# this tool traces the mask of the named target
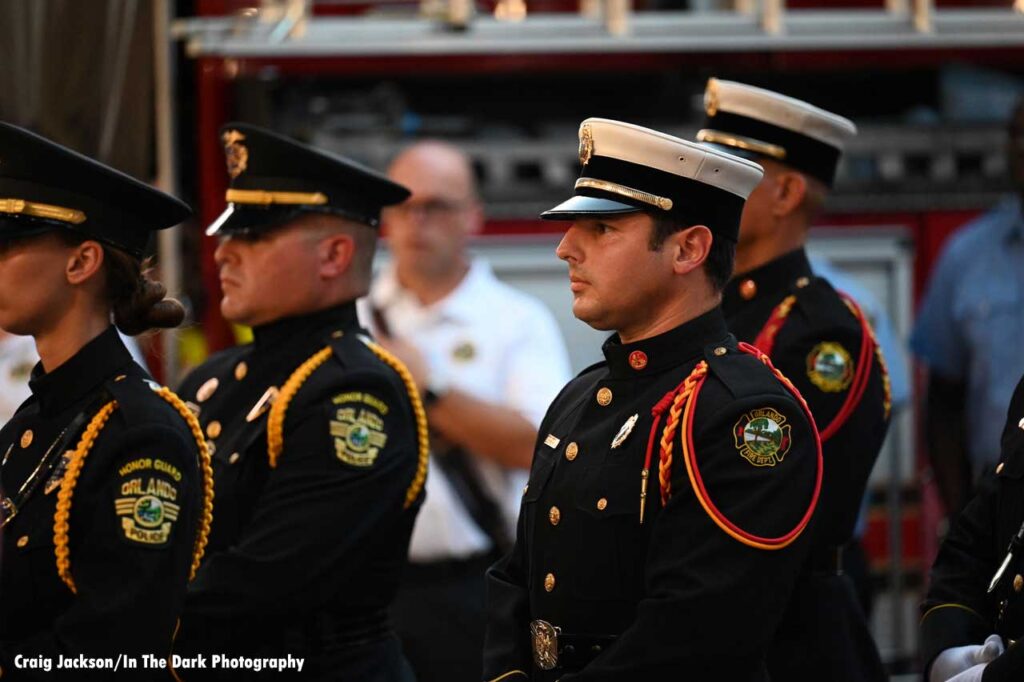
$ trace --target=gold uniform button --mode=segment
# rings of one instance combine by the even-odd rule
[[[1003,471],[1004,467],[1004,463],[1000,462],[997,466],[995,470],[996,473],[999,474]]]
[[[579,449],[577,442],[570,442],[567,446],[565,452],[565,456],[568,461],[573,461],[577,457]]]
[[[20,444],[21,448],[28,448],[32,444],[34,437],[33,431],[30,429],[26,429],[23,433],[20,440]]]
[[[115,378],[115,382],[119,382],[124,380],[126,379],[126,375],[122,374],[120,375],[119,375]]]
[[[1019,593],[1024,587],[1024,576],[1019,574],[1014,577],[1013,583],[1013,587],[1014,591]]]
[[[613,396],[612,391],[606,387],[601,387],[603,388],[599,389],[596,395],[596,399],[599,405],[603,406],[607,406],[612,402]]]
[[[29,540],[29,536],[25,535],[19,538],[16,543],[18,548],[24,548],[28,544]]]
[[[219,386],[219,380],[215,377],[208,380],[201,385],[196,394],[196,398],[198,402],[204,402],[212,396]]]
[[[337,339],[343,337],[344,333],[344,332],[340,330],[335,331],[331,333],[331,338]]]
[[[744,300],[751,300],[757,293],[757,284],[751,279],[746,279],[740,284],[739,293]]]
[[[240,458],[240,453],[236,452],[234,452],[229,456],[228,460],[230,464],[235,464]]]
[[[549,520],[552,526],[557,526],[560,521],[560,509],[556,506],[552,506],[549,511]]]
[[[236,366],[234,370],[234,375],[236,380],[240,380],[244,379],[247,374],[248,369],[246,361],[240,361]]]
[[[522,494],[525,496],[527,494],[529,486],[530,485],[526,484],[523,489]]]
[[[810,281],[808,277],[801,277],[796,280],[796,286],[799,288],[804,288],[809,285]]]
[[[552,572],[545,575],[544,584],[544,588],[548,593],[552,592],[555,587],[556,581],[555,577]]]
[[[608,504],[607,499],[602,497],[597,501],[596,506],[598,510],[602,511],[606,509]]]
[[[218,421],[214,420],[209,423],[206,428],[206,433],[208,438],[212,439],[216,439],[220,435],[222,430],[222,424]]]
[[[723,356],[727,353],[727,349],[724,347],[719,346],[715,348],[713,352],[717,356]]]

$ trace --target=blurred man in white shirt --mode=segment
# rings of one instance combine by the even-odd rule
[[[541,302],[498,281],[486,260],[471,259],[467,252],[468,239],[482,228],[484,219],[470,162],[462,152],[447,143],[432,141],[415,144],[393,160],[388,176],[412,190],[410,200],[384,212],[384,230],[394,259],[375,281],[361,311],[379,341],[405,361],[423,395],[434,440],[426,498],[412,535],[409,570],[393,610],[394,624],[420,682],[479,682],[484,624],[484,571],[510,544],[539,424],[546,407],[569,378],[568,356],[553,316]]]

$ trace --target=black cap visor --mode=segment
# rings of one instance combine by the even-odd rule
[[[566,221],[581,218],[595,217],[603,215],[620,215],[638,212],[646,210],[637,206],[605,198],[577,195],[542,213],[540,217],[545,220]]]
[[[379,225],[379,218],[368,216],[365,212],[350,211],[333,206],[310,206],[306,205],[258,207],[229,203],[224,212],[208,226],[205,232],[207,236],[253,235],[266,233],[287,223],[303,215],[319,213],[333,215],[374,228]]]

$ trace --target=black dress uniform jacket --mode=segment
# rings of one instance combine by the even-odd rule
[[[42,481],[4,529],[0,589],[0,660],[4,678],[41,677],[99,678],[122,677],[154,678],[154,671],[143,668],[142,654],[164,659],[170,654],[173,631],[182,603],[191,566],[201,500],[201,480],[197,457],[198,445],[184,418],[151,388],[148,373],[136,365],[112,326],[48,374],[37,364],[30,381],[32,395],[0,432],[0,453],[4,453],[2,480],[5,494],[14,498],[50,448],[74,449],[89,420],[110,400],[118,402],[87,455],[73,491],[68,530],[70,570],[77,594],[59,577],[55,555],[55,515],[62,467]],[[110,660],[110,668],[58,670],[58,656]],[[15,667],[13,658],[19,654],[32,661],[50,660],[53,672]]]
[[[810,556],[793,595],[791,605],[769,653],[769,669],[773,679],[866,682],[888,680],[849,578],[841,574],[841,548],[852,539],[868,479],[888,429],[889,411],[885,371],[873,338],[869,338],[865,361],[871,364],[862,396],[844,423],[830,435],[827,429],[839,415],[851,392],[856,391],[865,327],[826,280],[814,276],[802,248],[732,280],[725,291],[723,306],[729,328],[740,340],[754,343],[779,305],[791,295],[793,304],[780,326],[769,354],[775,367],[793,382],[809,405],[821,435],[824,458],[824,478]]]
[[[584,680],[690,679],[767,680],[763,658],[807,549],[806,534],[777,549],[760,549],[730,536],[703,507],[690,480],[681,447],[682,428],[675,436],[669,503],[661,508],[657,454],[653,459],[644,518],[641,525],[641,479],[653,418],[651,410],[704,360],[710,368],[696,403],[692,435],[698,470],[710,498],[724,517],[745,532],[766,538],[784,536],[806,519],[816,494],[819,455],[813,428],[797,400],[758,359],[739,350],[717,308],[660,336],[625,345],[613,336],[603,347],[606,360],[584,371],[563,389],[542,421],[528,485],[524,493],[514,550],[488,572],[489,621],[485,649],[485,679]],[[532,662],[531,624],[536,619],[560,628],[558,668],[544,671]],[[778,439],[760,451],[768,459],[757,459],[746,440],[753,414],[770,415]],[[631,431],[626,426],[633,414],[638,417]]]
[[[407,667],[385,617],[406,560],[408,542],[421,494],[406,505],[407,492],[417,490],[418,440],[409,394],[398,373],[375,356],[361,337],[353,303],[312,314],[280,320],[254,330],[254,343],[217,354],[190,375],[181,388],[183,398],[195,402],[206,435],[213,446],[217,508],[207,557],[189,591],[176,650],[184,656],[222,654],[234,656],[304,658],[303,679],[353,680],[401,680]],[[281,389],[276,400],[283,400],[286,381],[309,357],[329,346],[331,355],[311,373],[291,399],[283,426],[283,446],[275,469],[269,465],[267,389]],[[245,677],[245,670],[218,670],[223,678]],[[187,681],[193,671],[182,669],[177,672]]]
[[[1024,679],[1024,646],[1017,642],[1024,637],[1024,513],[1024,382],[1022,378],[1012,398],[1002,439],[1001,459],[995,473],[983,478],[976,496],[954,521],[931,570],[930,586],[922,607],[921,635],[923,659],[927,667],[944,649],[972,644],[982,644],[990,634],[999,634],[1009,647],[1005,653],[987,666],[983,676],[984,682],[999,682]],[[990,593],[989,588],[998,571],[1001,578]],[[1000,570],[1012,546],[1012,555],[1004,568]]]

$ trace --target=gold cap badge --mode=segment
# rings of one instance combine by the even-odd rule
[[[593,136],[589,125],[583,125],[580,131],[579,158],[581,164],[586,165],[593,156],[594,146]]]

